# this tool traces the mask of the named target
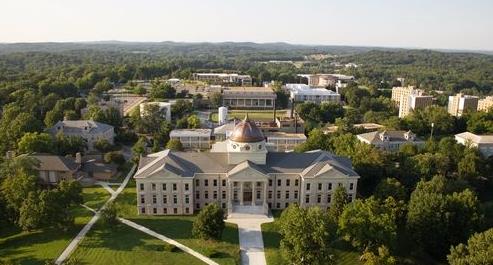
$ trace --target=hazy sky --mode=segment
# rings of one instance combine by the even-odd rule
[[[493,50],[493,0],[288,0],[89,0],[0,0],[0,42],[86,41],[107,40],[138,41],[185,41],[189,42],[206,41],[213,42],[230,41],[283,42],[307,44],[357,45],[463,49],[476,49]]]

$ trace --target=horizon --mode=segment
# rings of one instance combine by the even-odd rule
[[[493,18],[489,14],[493,9],[493,2],[485,0],[475,0],[472,4],[459,0],[447,1],[445,6],[441,0],[398,1],[386,0],[367,1],[355,0],[344,1],[336,0],[325,1],[319,0],[311,0],[301,4],[293,0],[283,1],[272,0],[267,2],[258,0],[246,2],[231,2],[224,0],[201,1],[197,0],[179,1],[169,1],[145,0],[136,3],[129,0],[107,0],[103,1],[89,0],[82,3],[57,0],[44,1],[24,0],[6,0],[0,13],[0,43],[91,42],[103,42],[109,40],[128,42],[162,42],[166,41],[190,43],[250,42],[257,43],[287,43],[297,45],[374,47],[489,51],[493,50],[493,37],[490,30],[493,26]]]

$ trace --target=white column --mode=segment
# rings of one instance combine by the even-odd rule
[[[255,192],[256,185],[255,187],[256,182],[252,182],[252,203],[251,201],[252,206],[255,206],[256,198],[256,190]]]
[[[263,203],[264,205],[267,204],[267,200],[266,202],[267,196],[267,189],[268,181],[264,181],[266,182],[263,182],[264,187],[263,188],[264,191],[263,196]]]
[[[244,200],[243,195],[244,188],[243,186],[244,182],[240,182],[240,195],[239,193],[240,201],[240,205],[243,205],[243,198]]]

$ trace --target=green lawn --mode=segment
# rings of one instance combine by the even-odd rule
[[[46,260],[53,260],[57,258],[75,236],[90,219],[93,215],[89,210],[79,206],[74,209],[75,219],[75,226],[67,232],[53,229],[48,229],[29,232],[24,232],[14,227],[6,227],[0,228],[0,259],[7,259],[23,265],[43,265]]]
[[[142,265],[161,265],[184,264],[188,265],[203,264],[203,262],[188,254],[180,251],[174,252],[166,251],[164,247],[166,243],[163,242],[135,229],[122,224],[117,225],[111,228],[107,228],[98,222],[88,234],[86,238],[81,243],[72,256],[84,264],[125,265],[137,264]]]
[[[230,119],[235,118],[239,119],[243,119],[248,112],[248,114],[250,119],[253,120],[267,121],[273,119],[273,110],[251,110],[253,111],[247,110],[231,110],[229,111],[228,112],[228,118]],[[277,110],[276,112],[276,116],[279,117],[283,117],[287,114],[285,110]],[[218,120],[218,114],[216,113],[212,113],[210,118],[212,122],[217,122]]]
[[[110,195],[110,193],[100,186],[94,186],[90,187],[84,187],[82,192],[83,198],[83,203],[87,206],[91,208],[96,210],[103,206],[105,202],[109,199]]]
[[[164,242],[149,236],[144,233],[122,224],[110,229],[104,227],[98,223],[83,241],[74,254],[76,258],[86,264],[190,264],[190,265],[203,263],[191,255],[181,252],[171,252],[163,250]],[[191,235],[192,225],[195,216],[138,216],[136,209],[136,196],[135,181],[131,180],[127,186],[115,201],[119,210],[120,215],[132,221],[147,227],[155,231],[178,241],[202,254],[207,255],[215,251],[216,255],[211,258],[220,264],[239,264],[240,260],[237,229],[235,225],[227,224],[222,240],[218,242],[193,239]]]

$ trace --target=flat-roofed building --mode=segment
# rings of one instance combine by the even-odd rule
[[[268,151],[273,152],[281,152],[294,151],[295,147],[305,142],[308,138],[302,133],[297,133],[275,132],[268,132],[264,134],[266,138],[266,147]]]
[[[291,99],[297,102],[311,102],[319,104],[322,103],[335,103],[340,104],[340,95],[334,91],[328,90],[324,88],[319,88],[311,87],[305,84],[286,84],[286,88],[289,90]]]
[[[477,110],[480,111],[489,111],[492,107],[493,109],[493,96],[489,96],[483,99],[478,100],[478,106]]]
[[[353,127],[356,128],[360,128],[367,132],[376,131],[381,129],[385,127],[385,126],[379,124],[373,123],[363,123],[359,124],[354,124]],[[336,131],[338,130],[338,126],[334,125],[329,125],[331,126],[328,126],[323,130],[325,134],[338,132]]]
[[[223,99],[223,106],[226,106],[230,109],[274,109],[277,96],[271,88],[265,87],[229,87],[223,89],[222,95]]]
[[[427,96],[415,94],[412,94],[408,96],[403,95],[399,103],[399,118],[403,118],[410,114],[411,112],[419,109],[423,109],[427,107],[432,105],[433,101],[433,97],[431,96]]]
[[[478,105],[478,100],[479,98],[475,96],[464,95],[461,93],[459,93],[454,96],[449,96],[448,105],[448,113],[453,116],[460,117],[463,113],[468,112],[473,112],[477,111]]]
[[[468,146],[471,146],[479,149],[480,153],[485,157],[488,158],[493,156],[493,135],[479,135],[468,132],[463,132],[465,133],[456,134],[455,137],[456,141],[461,144]]]
[[[416,135],[410,131],[384,131],[380,132],[376,131],[357,135],[358,140],[365,143],[370,144],[382,150],[394,152],[394,151],[398,151],[401,146],[405,144],[412,144],[421,147],[426,143],[424,141],[416,137]]]
[[[308,85],[312,87],[335,87],[338,82],[343,83],[347,83],[355,80],[354,76],[351,76],[339,74],[298,74],[298,77],[300,77],[307,80]]]
[[[240,75],[235,73],[231,74],[225,73],[193,73],[193,76],[192,74],[194,80],[203,81],[213,84],[220,84],[222,85],[233,84],[245,86],[251,86],[252,84],[252,79],[250,75]]]
[[[95,143],[100,140],[107,140],[112,146],[114,143],[114,138],[115,136],[114,127],[110,125],[90,120],[66,120],[57,122],[54,126],[48,129],[48,131],[51,135],[55,136],[60,133],[66,136],[72,136],[81,137],[85,141],[87,145],[87,149],[91,151],[95,149]]]
[[[406,98],[412,94],[419,96],[424,95],[424,90],[420,89],[415,89],[415,87],[413,86],[409,86],[405,87],[393,87],[392,89],[391,100],[396,103],[397,107],[399,104],[402,98]]]
[[[359,175],[353,170],[350,158],[337,156],[329,152],[317,150],[303,153],[289,152],[269,152],[266,147],[265,137],[252,121],[246,119],[236,125],[233,132],[227,140],[216,144],[211,152],[179,152],[167,150],[141,157],[137,171],[134,177],[136,181],[137,210],[140,215],[190,215],[211,203],[217,203],[230,214],[245,211],[258,214],[268,214],[269,209],[283,209],[295,203],[303,207],[317,206],[323,209],[328,209],[333,201],[332,197],[337,187],[342,187],[347,191],[349,202],[356,198]]]
[[[170,139],[176,139],[180,141],[184,149],[210,149],[211,145],[212,129],[175,129],[170,132]]]

